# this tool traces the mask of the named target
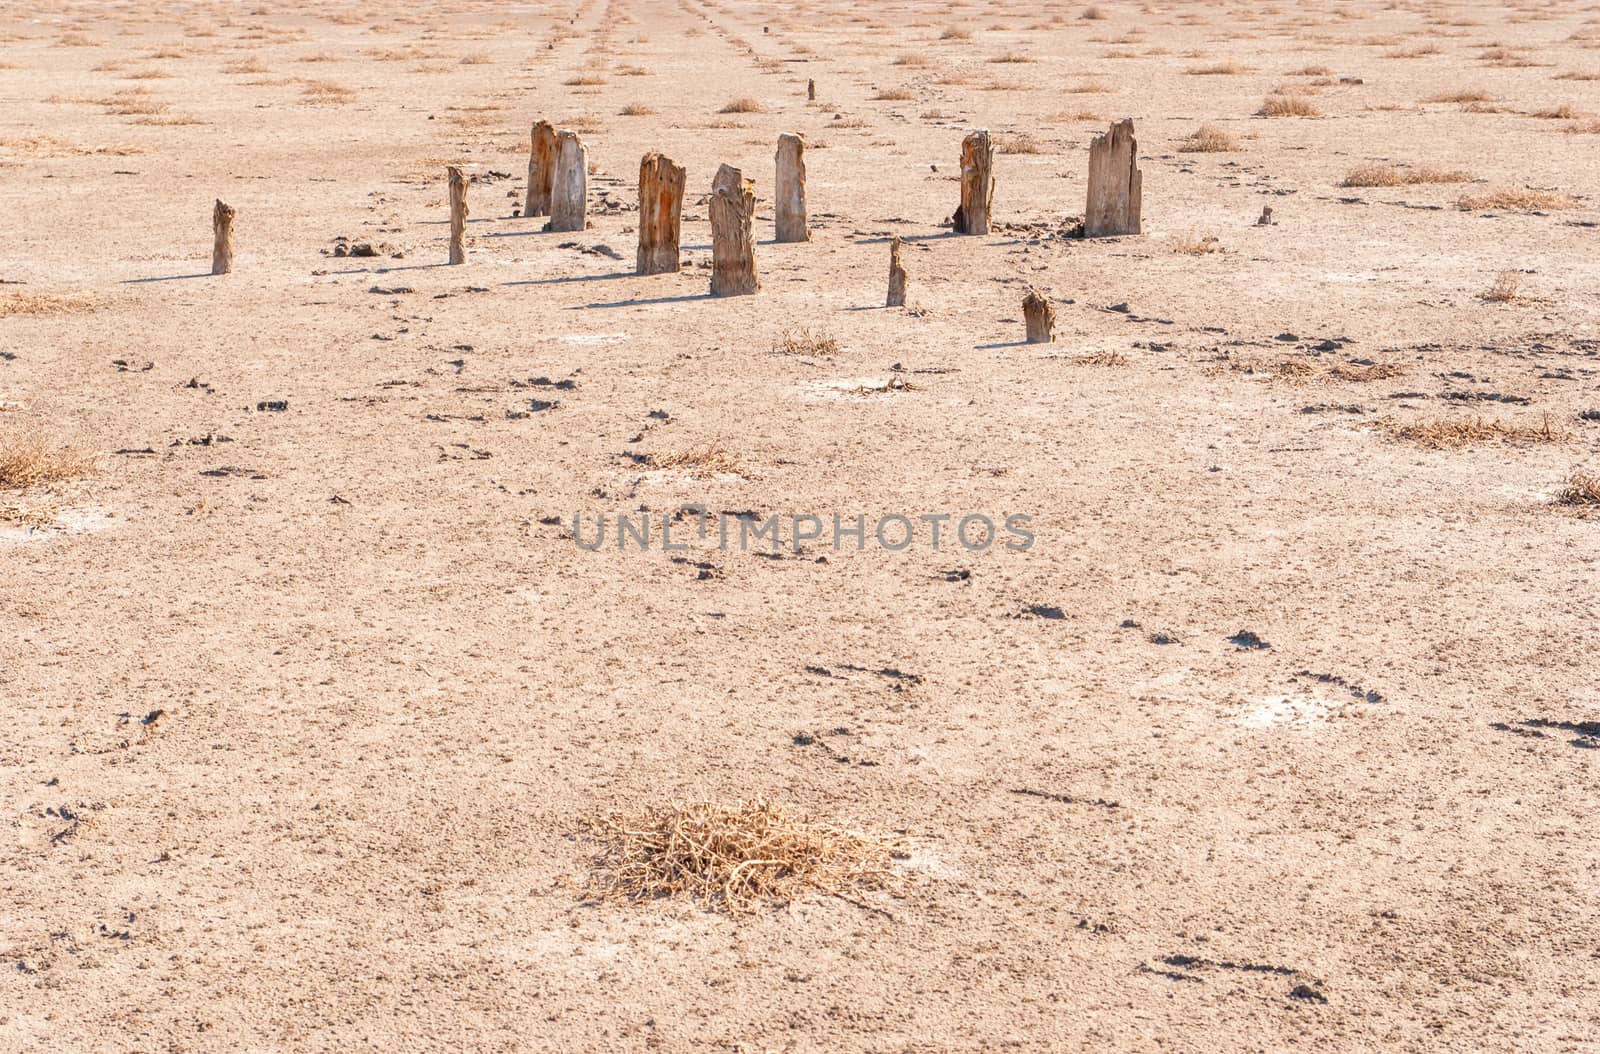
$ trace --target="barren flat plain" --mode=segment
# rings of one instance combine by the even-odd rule
[[[9,1051],[1590,1051],[1600,1015],[1600,8],[1591,3],[782,3],[657,0],[379,5],[124,2],[9,4],[0,19],[0,857],[0,1048]],[[768,810],[840,854],[824,876],[756,860],[640,885],[642,823],[699,803],[735,820]],[[559,233],[524,215],[532,124],[577,132],[587,150],[587,230]],[[1143,190],[1141,234],[1083,239],[1090,141],[1131,117]],[[754,181],[755,295],[712,297],[708,195],[722,163]],[[636,275],[639,161],[658,150],[686,168],[680,272]],[[804,137],[809,241],[774,242],[774,154],[780,133]],[[986,128],[995,147],[990,232],[956,234],[964,137]],[[450,165],[466,179],[465,263],[448,266]],[[211,274],[215,201],[234,208],[232,273]],[[1054,312],[1054,341],[1026,344],[1021,301],[1035,289]],[[723,545],[714,529],[777,517],[782,540]],[[910,278],[905,307],[883,306],[893,237]],[[649,546],[616,544],[617,515],[651,516]],[[978,514],[998,525],[994,545],[963,545],[956,524]],[[1026,516],[1026,548],[999,524]]]

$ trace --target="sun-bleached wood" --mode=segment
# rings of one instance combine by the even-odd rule
[[[1095,136],[1091,144],[1084,231],[1085,237],[1135,235],[1141,232],[1142,177],[1137,165],[1137,143],[1131,118],[1113,123],[1106,134]]]
[[[978,235],[990,233],[991,213],[995,182],[993,174],[994,150],[987,129],[970,132],[963,140],[961,154],[961,203],[954,216],[954,229],[956,233]]]
[[[465,263],[466,257],[465,242],[466,222],[468,214],[467,199],[467,182],[461,169],[456,166],[447,166],[450,212],[449,263],[453,265]]]
[[[231,272],[233,265],[233,225],[236,214],[235,208],[217,199],[214,206],[213,216],[214,238],[212,267],[211,274],[226,274]]]
[[[1030,288],[1023,301],[1023,308],[1027,343],[1046,343],[1053,342],[1053,328],[1055,320],[1054,308],[1051,302],[1037,290]]]
[[[563,130],[558,133],[548,230],[558,232],[584,231],[586,225],[587,179],[587,150],[576,132]]]
[[[550,210],[557,139],[555,129],[547,120],[540,120],[532,126],[527,178],[526,198],[523,213],[524,217],[548,216]]]
[[[639,181],[639,216],[636,272],[641,275],[680,271],[680,240],[682,205],[686,176],[685,169],[660,153],[652,151],[644,156],[641,162]]]
[[[907,291],[908,273],[904,267],[901,256],[902,239],[897,235],[891,242],[889,275],[886,307],[904,307]]]
[[[806,200],[806,169],[804,157],[804,139],[796,133],[785,133],[779,136],[776,157],[775,214],[776,241],[781,243],[809,241]]]
[[[760,287],[755,264],[753,225],[754,201],[754,181],[744,178],[738,169],[722,163],[715,175],[709,206],[713,243],[713,264],[711,290],[713,296],[753,295]]]

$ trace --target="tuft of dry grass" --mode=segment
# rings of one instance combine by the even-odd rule
[[[268,66],[258,58],[252,57],[230,61],[222,67],[224,72],[232,74],[263,74],[269,71]]]
[[[1552,79],[1564,81],[1600,81],[1600,71],[1572,71],[1557,75]]]
[[[0,489],[18,489],[72,480],[91,474],[95,469],[94,459],[70,448],[53,443],[32,431],[0,434]]]
[[[1251,68],[1235,60],[1230,59],[1223,61],[1202,66],[1194,67],[1185,70],[1185,74],[1200,76],[1231,75],[1240,75],[1252,72]]]
[[[753,113],[761,113],[766,112],[765,106],[757,100],[749,97],[739,97],[728,102],[718,112],[724,114]]]
[[[319,105],[343,105],[352,102],[356,97],[356,91],[347,87],[330,81],[311,81],[306,84],[302,91],[302,100],[308,104]]]
[[[619,110],[619,114],[625,116],[643,116],[654,115],[657,111],[647,105],[640,103],[630,103],[625,105]]]
[[[940,40],[970,40],[973,34],[971,30],[964,27],[951,26],[943,30],[940,36]]]
[[[1267,374],[1275,379],[1293,382],[1306,382],[1324,380],[1336,380],[1360,383],[1390,379],[1403,375],[1406,371],[1404,366],[1396,363],[1370,363],[1346,362],[1327,365],[1317,360],[1297,357],[1263,361],[1228,355],[1223,364],[1227,370],[1248,374]]]
[[[1204,255],[1214,253],[1221,253],[1225,251],[1218,238],[1214,235],[1197,236],[1193,234],[1185,234],[1175,238],[1173,248],[1174,253],[1193,255]]]
[[[99,303],[97,298],[82,294],[39,294],[16,292],[0,292],[0,318],[16,315],[55,315],[90,310]]]
[[[916,94],[909,89],[899,88],[881,90],[873,96],[875,101],[911,101],[917,98]]]
[[[1462,89],[1434,95],[1422,100],[1425,103],[1485,103],[1494,101],[1494,96],[1485,91],[1476,89]]]
[[[1070,360],[1074,365],[1095,366],[1122,366],[1127,364],[1129,360],[1122,353],[1112,350],[1104,350],[1077,357]]]
[[[585,73],[575,75],[566,79],[562,83],[566,86],[599,86],[608,83],[605,77],[596,73]]]
[[[1495,441],[1508,443],[1525,442],[1563,442],[1570,438],[1567,434],[1552,430],[1547,417],[1539,427],[1504,423],[1498,419],[1490,421],[1480,418],[1446,419],[1441,418],[1407,425],[1391,421],[1386,423],[1391,435],[1398,439],[1415,442],[1431,449],[1455,449],[1482,442]]]
[[[1583,116],[1582,112],[1569,104],[1564,104],[1556,107],[1545,108],[1532,112],[1529,116],[1540,119],[1577,120]]]
[[[1600,119],[1590,119],[1574,122],[1566,126],[1563,131],[1568,134],[1600,134]]]
[[[1557,503],[1568,505],[1590,507],[1600,506],[1600,476],[1588,474],[1574,467],[1569,474],[1556,496]]]
[[[839,347],[837,339],[825,331],[813,331],[803,328],[796,332],[785,331],[773,344],[772,351],[777,354],[827,356],[837,354]]]
[[[1231,152],[1241,150],[1241,145],[1237,138],[1220,127],[1210,124],[1204,124],[1184,139],[1178,148],[1179,152]]]
[[[1520,299],[1522,279],[1520,274],[1513,270],[1505,270],[1498,274],[1493,284],[1479,296],[1483,301],[1497,303],[1511,303]]]
[[[1539,211],[1569,209],[1577,206],[1577,202],[1569,196],[1555,192],[1524,189],[1500,189],[1477,195],[1464,196],[1457,201],[1457,208],[1463,211],[1478,211],[1494,209],[1512,211]]]
[[[1023,134],[1000,134],[995,137],[995,151],[1001,154],[1038,154],[1044,152],[1041,144],[1030,135]]]
[[[720,474],[730,474],[750,478],[751,474],[733,454],[720,444],[713,442],[698,447],[647,455],[648,462],[653,468],[682,470],[694,478],[707,478]]]
[[[600,845],[584,895],[595,900],[643,901],[664,898],[687,898],[713,909],[741,915],[763,904],[786,904],[810,890],[851,900],[855,891],[894,890],[896,883],[890,860],[903,848],[897,842],[855,832],[793,812],[763,798],[730,802],[672,802],[631,813],[616,813],[583,823],[580,834]]]
[[[1280,94],[1267,96],[1258,112],[1260,116],[1275,117],[1295,116],[1300,117],[1310,117],[1319,116],[1320,112],[1309,99],[1299,95]]]
[[[1006,63],[1011,64],[1030,63],[1036,61],[1034,58],[1024,53],[1013,51],[1008,51],[990,59],[990,63]]]
[[[1415,169],[1368,162],[1349,171],[1340,185],[1346,187],[1387,187],[1426,184],[1460,183],[1472,181],[1470,173],[1427,166]]]
[[[1333,75],[1333,70],[1327,66],[1315,65],[1311,65],[1291,72],[1290,76],[1328,77]]]

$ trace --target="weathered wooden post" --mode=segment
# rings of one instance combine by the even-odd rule
[[[886,307],[899,307],[905,304],[907,289],[908,274],[903,265],[901,257],[901,237],[895,236],[891,244],[888,290],[886,301]]]
[[[652,151],[644,156],[641,162],[639,181],[639,216],[636,272],[641,275],[680,271],[680,238],[682,203],[686,177],[685,169],[660,153]]]
[[[979,130],[968,134],[963,140],[961,155],[961,204],[955,214],[953,228],[957,234],[987,235],[990,231],[992,202],[994,190],[993,166],[994,150],[987,130]]]
[[[467,192],[467,182],[460,168],[456,166],[447,166],[450,215],[449,264],[463,264],[466,260],[465,241],[466,223],[468,212],[466,196]]]
[[[807,93],[808,93],[808,101],[815,101],[816,97],[816,88],[814,79],[808,79]]]
[[[1142,176],[1137,166],[1137,145],[1131,118],[1112,123],[1108,133],[1095,136],[1091,144],[1084,229],[1085,237],[1140,234],[1141,227]]]
[[[523,217],[548,216],[550,209],[557,139],[555,130],[548,121],[541,120],[532,125],[526,198]]]
[[[211,273],[215,275],[231,273],[233,265],[233,244],[232,235],[236,209],[217,198],[214,207],[213,216],[214,238],[212,268]]]
[[[1030,288],[1023,301],[1023,310],[1026,329],[1026,343],[1053,343],[1053,327],[1055,319],[1055,313],[1052,303],[1036,289]]]
[[[754,200],[754,182],[744,178],[738,169],[723,163],[715,174],[709,208],[713,242],[713,265],[711,292],[714,297],[754,294],[760,287],[755,265],[753,226]]]
[[[794,133],[785,133],[779,136],[776,157],[775,213],[776,241],[781,243],[809,241],[806,202],[806,174],[803,137]]]
[[[576,133],[564,130],[558,133],[551,198],[549,230],[559,232],[583,231],[586,225],[587,171],[587,150]]]

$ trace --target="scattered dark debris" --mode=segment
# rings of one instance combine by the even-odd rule
[[[156,451],[149,446],[144,448],[123,448],[112,451],[113,455],[124,456],[138,456],[155,455]]]
[[[966,569],[954,569],[942,572],[935,577],[947,582],[965,582],[971,580],[971,571]]]
[[[207,382],[203,382],[197,378],[192,378],[185,384],[180,386],[181,388],[195,390],[202,390],[208,394],[212,394],[214,390],[212,386]]]
[[[142,365],[138,365],[129,360],[121,359],[112,360],[112,365],[116,367],[119,372],[147,372],[153,369],[154,365],[153,361],[145,361]]]
[[[1569,745],[1583,749],[1600,749],[1600,721],[1573,721],[1532,718],[1521,720],[1514,725],[1501,722],[1491,723],[1490,728],[1532,738],[1549,738],[1546,729],[1577,733]]]
[[[1120,802],[1100,798],[1088,799],[1060,793],[1043,791],[1029,788],[1011,788],[1010,793],[1022,796],[1027,796],[1065,804],[1086,804],[1108,809],[1120,809]]]
[[[816,746],[835,763],[863,767],[876,767],[880,763],[876,761],[856,759],[841,752],[825,740],[825,736],[849,737],[853,734],[847,727],[837,727],[826,733],[814,733],[800,732],[792,736],[792,742],[795,746],[804,747]]]
[[[257,412],[282,412],[287,411],[289,404],[287,400],[265,400],[257,403],[256,408]]]
[[[233,442],[231,436],[208,433],[202,436],[185,439],[174,439],[170,445],[174,447],[183,446],[196,446],[209,447],[215,444]]]
[[[547,387],[563,391],[577,390],[578,384],[576,380],[569,378],[558,380],[553,380],[547,376],[529,377],[526,381],[511,380],[510,385],[515,388],[532,387]]]
[[[1514,405],[1530,405],[1533,400],[1527,397],[1488,391],[1448,391],[1440,394],[1440,398],[1453,401],[1469,402],[1480,401],[1497,402]]]
[[[675,556],[671,558],[673,563],[692,566],[697,572],[695,579],[700,581],[720,578],[724,577],[724,573],[712,563],[705,561],[697,561],[681,556]]]
[[[1141,624],[1137,621],[1132,619],[1125,619],[1119,624],[1119,628],[1124,629],[1136,629],[1141,628]]]
[[[1353,685],[1342,677],[1325,673],[1317,674],[1307,670],[1302,670],[1293,676],[1314,680],[1319,683],[1336,686],[1347,690],[1353,698],[1370,703],[1379,703],[1384,702],[1384,696],[1379,692],[1372,690],[1367,690],[1358,685]]]
[[[1329,1001],[1319,990],[1309,985],[1303,983],[1295,986],[1289,993],[1290,998],[1320,1004],[1325,1004]]]
[[[1250,630],[1241,630],[1226,639],[1240,650],[1261,650],[1270,649],[1272,645]]]
[[[1036,605],[1027,607],[1022,614],[1049,620],[1062,620],[1066,617],[1062,607],[1051,605]]]
[[[1147,638],[1149,642],[1158,645],[1174,645],[1182,643],[1181,639],[1174,634],[1166,631],[1157,631],[1149,634]]]
[[[404,286],[384,287],[375,285],[369,288],[368,292],[373,294],[384,295],[396,295],[409,294],[415,291],[412,287]]]
[[[255,480],[264,480],[269,478],[267,474],[258,470],[244,468],[236,466],[221,466],[213,469],[201,470],[200,475],[213,478],[222,478],[237,477]]]
[[[1356,404],[1350,404],[1344,405],[1323,403],[1304,406],[1298,411],[1303,414],[1342,413],[1360,415],[1368,412],[1367,408]]]

